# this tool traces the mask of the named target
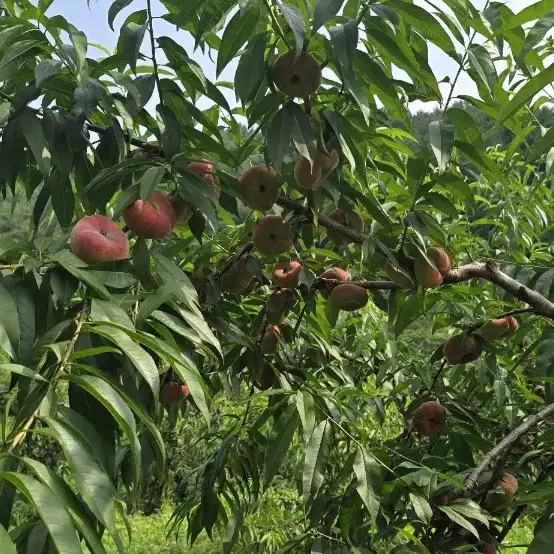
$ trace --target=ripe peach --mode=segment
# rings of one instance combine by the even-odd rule
[[[322,181],[323,174],[321,166],[315,163],[315,161],[312,167],[308,159],[301,156],[296,163],[294,169],[294,174],[295,180],[299,187],[305,190],[311,190],[316,188]]]
[[[293,289],[298,287],[300,281],[301,273],[303,270],[303,266],[301,262],[297,260],[279,262],[273,269],[272,278],[274,285],[287,289]]]
[[[241,257],[222,275],[220,280],[221,288],[223,291],[236,294],[245,291],[253,280],[253,275],[249,272],[246,257]]]
[[[319,149],[316,155],[315,161],[324,171],[328,172],[332,171],[338,167],[339,161],[339,155],[336,150],[333,150],[328,153],[320,150]]]
[[[181,385],[175,382],[167,382],[162,388],[160,394],[160,398],[163,403],[169,405],[178,404],[183,401],[187,397],[189,393],[189,388],[185,385]]]
[[[281,312],[276,312],[266,311],[266,319],[268,324],[278,326],[283,324],[288,313],[288,310],[285,310]]]
[[[443,348],[443,352],[447,362],[453,365],[469,363],[477,359],[482,352],[483,348],[482,342],[479,338],[472,335],[462,334],[451,337],[445,344]]]
[[[511,473],[503,473],[495,483],[496,491],[489,491],[486,498],[485,505],[488,510],[494,510],[504,504],[512,501],[519,487],[517,479]]]
[[[451,265],[450,258],[447,252],[441,248],[432,247],[427,249],[426,253],[428,259],[434,262],[436,269],[421,255],[416,257],[414,267],[414,271],[417,282],[425,288],[432,288],[442,284],[443,278],[451,269]]]
[[[455,493],[454,491],[450,491],[445,494],[439,496],[435,498],[435,503],[440,506],[444,506],[453,501],[459,498],[459,494]]]
[[[87,263],[99,263],[126,259],[129,255],[129,241],[127,236],[113,220],[101,215],[86,216],[77,222],[70,235],[70,248],[73,253]]]
[[[291,228],[280,215],[268,215],[257,222],[254,226],[252,232],[252,240],[256,249],[261,253],[265,255],[278,255],[284,253],[291,248],[294,236]]]
[[[425,436],[435,436],[443,429],[446,423],[446,412],[444,408],[439,402],[433,401],[429,401],[421,404],[415,411],[413,417],[413,425],[417,432]]]
[[[289,51],[278,58],[273,67],[273,79],[276,86],[283,92],[291,97],[300,97],[305,98],[315,93],[321,84],[322,74],[320,65],[313,56],[305,52],[297,56],[294,51]]]
[[[518,323],[516,318],[510,315],[499,319],[492,319],[482,325],[478,331],[485,341],[494,341],[514,332],[518,329]]]
[[[534,392],[537,395],[543,398],[545,397],[545,386],[544,384],[540,384],[535,387]]]
[[[384,269],[391,281],[400,286],[404,288],[411,288],[415,286],[415,278],[413,278],[411,271],[405,268],[404,267],[402,272],[398,267],[393,266],[391,262],[387,262]]]
[[[357,212],[346,212],[341,209],[336,209],[330,213],[328,217],[340,224],[350,228],[360,233],[363,231],[364,225],[363,220]],[[338,232],[327,228],[327,235],[334,244],[341,245],[347,244],[352,241]]]
[[[337,283],[329,282],[322,282],[318,285],[318,289],[323,298],[328,298],[332,290],[341,282],[350,281],[350,274],[344,270],[338,267],[334,267],[324,271],[319,278],[324,279],[328,279],[338,281]]]
[[[145,238],[163,238],[170,234],[176,222],[176,215],[170,202],[161,192],[153,192],[146,201],[138,199],[125,209],[123,213],[124,220],[127,225],[137,236]]]
[[[259,165],[251,167],[244,172],[239,179],[239,183],[242,187],[244,197],[246,205],[253,209],[264,211],[268,210],[273,206],[280,196],[280,185],[274,170]]]
[[[293,291],[289,289],[281,289],[273,292],[269,297],[267,301],[267,311],[273,313],[277,314],[291,310],[296,304],[296,299]]]
[[[220,181],[218,177],[214,172],[213,166],[209,159],[202,157],[203,162],[191,162],[187,168],[191,171],[197,173],[204,179],[212,183],[213,183],[216,196],[219,198],[221,194]]]
[[[484,543],[483,546],[483,554],[496,554],[496,548],[494,544],[492,543]]]
[[[337,285],[331,292],[328,298],[328,300],[333,307],[347,311],[355,311],[364,307],[368,302],[368,295],[366,289],[358,285],[349,283]]]
[[[275,353],[277,351],[278,343],[278,337],[281,333],[279,327],[275,326],[269,326],[266,330],[263,336],[261,341],[260,346],[262,353],[267,355]]]

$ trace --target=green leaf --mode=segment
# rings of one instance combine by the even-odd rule
[[[474,525],[452,508],[447,506],[438,506],[438,509],[447,515],[452,521],[468,531],[474,535],[479,540],[479,534],[477,530]]]
[[[540,377],[545,377],[550,378],[554,377],[554,328],[550,326],[546,326],[541,335],[536,357],[535,370],[535,376]],[[554,400],[554,385],[550,383],[546,383],[546,389],[545,400],[549,403]]]
[[[313,394],[306,390],[297,391],[296,399],[297,403],[297,408],[304,432],[304,440],[307,445],[315,427],[315,407]]]
[[[64,379],[76,384],[85,390],[100,402],[110,413],[114,419],[121,428],[125,435],[130,447],[133,460],[134,472],[134,481],[135,495],[138,494],[138,487],[140,482],[141,466],[140,444],[138,440],[137,432],[134,418],[131,410],[120,395],[104,380],[95,376],[90,376],[86,375],[80,376],[72,374],[68,375],[64,375]]]
[[[240,49],[249,39],[256,28],[260,17],[260,8],[259,4],[255,4],[244,10],[238,10],[231,19],[224,30],[219,47],[216,69],[216,74],[218,77],[223,70]]]
[[[357,20],[351,20],[344,24],[332,27],[329,30],[334,55],[337,61],[337,65],[343,78],[344,82],[354,97],[360,108],[367,124],[369,124],[370,111],[368,98],[360,87],[353,70],[354,60],[356,56],[356,49],[358,42],[358,24]]]
[[[409,493],[409,497],[417,516],[424,524],[429,525],[433,514],[433,511],[428,501],[423,497],[419,495],[413,493]]]
[[[363,447],[359,447],[357,453],[353,466],[356,477],[356,489],[358,493],[369,513],[373,521],[375,521],[379,512],[380,506],[380,497],[382,482],[380,468],[378,463],[374,456],[367,452]]]
[[[264,481],[267,486],[279,469],[286,455],[289,448],[295,431],[298,425],[299,416],[295,404],[290,404],[282,413],[276,422],[268,438],[265,454],[264,463]]]
[[[140,54],[140,50],[147,27],[147,23],[139,24],[131,21],[127,23],[121,28],[120,43],[123,51],[121,53],[132,70],[136,73],[136,66],[137,60]]]
[[[16,43],[16,44],[9,48],[0,61],[0,71],[2,70],[12,62],[20,58],[32,55],[30,51],[43,46],[43,42],[36,40],[23,40]]]
[[[82,504],[71,489],[64,480],[57,475],[54,471],[42,463],[32,459],[25,457],[21,459],[44,485],[48,486],[57,496],[61,500],[68,511],[77,529],[82,534],[94,553],[103,554],[106,552],[96,528],[96,521],[85,510]]]
[[[529,52],[532,52],[535,47],[541,42],[548,32],[554,25],[554,12],[548,12],[545,16],[538,20],[532,28],[527,32],[523,46],[516,59],[519,65],[523,61]]]
[[[136,319],[136,325],[140,327],[149,315],[160,306],[169,300],[176,292],[182,288],[182,284],[178,282],[169,282],[160,286],[156,291],[149,294],[143,301],[140,306]]]
[[[535,532],[535,535],[526,552],[528,554],[550,554],[554,538],[554,520],[545,521]]]
[[[405,22],[415,29],[427,40],[433,43],[457,62],[458,60],[455,48],[448,34],[431,14],[425,9],[419,6],[400,0],[387,0],[387,5],[393,8],[402,18]]]
[[[146,171],[141,179],[140,186],[140,196],[142,200],[146,200],[152,192],[154,192],[164,176],[167,169],[163,166],[155,166],[157,167],[152,167],[147,170]]]
[[[169,107],[159,103],[156,110],[158,126],[161,134],[161,144],[165,154],[169,159],[180,152],[181,138],[181,127],[174,113]]]
[[[15,295],[11,294],[7,287],[9,286],[9,282],[0,280],[0,305],[2,308],[0,311],[0,321],[2,322],[5,333],[10,343],[10,346],[13,352],[17,353],[19,351],[20,335],[20,327],[16,301]]]
[[[84,269],[82,269],[84,262],[67,250],[63,250],[49,256],[49,259],[58,263],[66,270],[79,280],[87,285],[104,299],[109,299],[110,295],[107,289],[89,272]]]
[[[298,104],[291,102],[285,107],[289,112],[289,119],[291,126],[291,133],[292,139],[299,153],[304,157],[312,161],[315,159],[317,147],[317,139],[309,117],[301,108]]]
[[[303,16],[299,9],[295,6],[282,3],[278,3],[279,8],[289,27],[293,33],[295,40],[295,49],[296,55],[299,55],[302,51],[304,43],[306,32]]]
[[[58,168],[54,167],[48,179],[48,187],[50,191],[51,200],[53,208],[61,228],[66,229],[71,225],[73,218],[75,206],[75,199],[70,179],[61,175]]]
[[[4,554],[17,554],[16,547],[11,538],[8,532],[4,527],[0,525],[0,551]]]
[[[100,189],[113,182],[138,171],[142,171],[156,164],[140,158],[128,158],[117,164],[99,171],[97,175],[91,180],[85,188],[85,192],[90,195]]]
[[[76,64],[77,70],[79,74],[82,72],[84,65],[86,61],[86,56],[88,44],[87,38],[85,34],[74,27],[72,25],[69,33],[74,50],[75,54]]]
[[[235,544],[239,537],[241,529],[244,523],[244,514],[242,508],[238,505],[235,509],[228,523],[225,535],[223,539],[223,554],[231,554]]]
[[[534,96],[540,92],[549,84],[554,80],[554,62],[550,66],[528,80],[524,86],[520,88],[497,118],[496,125],[486,134],[489,136],[503,123],[514,114],[527,102],[531,100]]]
[[[273,117],[269,125],[266,137],[267,148],[269,156],[278,172],[280,172],[284,158],[290,145],[291,137],[291,129],[292,125],[290,119],[290,111],[283,107]]]
[[[42,84],[58,73],[62,66],[62,62],[54,60],[49,59],[39,62],[35,68],[35,83],[37,88],[40,88]]]
[[[181,282],[182,288],[177,296],[182,302],[192,310],[199,313],[198,306],[199,301],[197,291],[184,271],[169,259],[159,253],[154,253],[153,256],[156,262],[157,270],[159,276],[165,283],[175,281]]]
[[[133,389],[129,387],[124,387],[115,379],[107,373],[95,367],[84,364],[76,364],[78,368],[95,375],[110,384],[113,389],[120,395],[152,436],[159,473],[163,472],[166,459],[165,449],[163,439],[159,430],[156,424],[150,416],[140,397],[134,393]],[[102,352],[91,353],[91,356]],[[106,348],[107,352],[113,349]],[[85,351],[79,351],[79,355]]]
[[[331,443],[332,439],[330,425],[326,419],[318,424],[314,430],[306,447],[303,475],[303,494],[305,503],[309,503],[312,499],[316,497],[324,481],[325,467],[332,444]]]
[[[498,78],[494,64],[487,49],[480,45],[471,45],[468,50],[468,57],[470,64],[477,73],[491,94],[493,93],[496,82]]]
[[[502,176],[499,167],[484,152],[479,150],[472,144],[466,142],[455,140],[454,145],[457,149],[482,171],[482,173],[490,179],[497,181],[501,180]]]
[[[454,131],[456,140],[467,142],[479,150],[484,150],[485,148],[480,128],[468,111],[460,108],[452,107],[447,110],[444,118],[451,122],[454,127]]]
[[[554,0],[540,0],[522,9],[522,10],[518,13],[509,18],[496,32],[495,35],[501,35],[506,31],[525,24],[531,21],[536,20],[544,16],[550,11],[554,10]]]
[[[95,322],[104,321],[116,323],[132,330],[134,330],[134,326],[130,318],[125,311],[121,307],[114,303],[97,299],[92,299],[90,316],[92,321]]]
[[[114,31],[113,23],[115,19],[121,10],[130,5],[134,0],[114,0],[108,11],[108,22],[111,30]]]
[[[249,44],[249,48],[241,57],[236,71],[234,80],[236,97],[240,100],[243,105],[250,101],[266,74],[265,51],[268,38],[268,34],[264,33],[252,39],[254,40]]]
[[[38,380],[43,381],[47,381],[35,371],[25,366],[18,364],[14,364],[4,363],[0,365],[0,370],[8,371],[17,374],[22,375],[29,378]]]
[[[42,126],[36,115],[26,109],[17,117],[17,127],[25,139],[42,174],[49,175],[51,157],[46,137]]]
[[[52,429],[61,445],[68,463],[77,489],[85,502],[95,516],[108,530],[112,536],[120,553],[124,554],[125,550],[116,526],[116,511],[117,493],[110,479],[96,458],[95,453],[89,446],[78,430],[67,423],[53,418],[44,418],[48,426]],[[76,549],[73,553],[80,551]]]
[[[120,349],[121,349],[145,380],[149,386],[155,399],[158,399],[160,386],[158,370],[154,361],[150,354],[140,346],[123,331],[110,326],[99,325],[92,328],[94,332],[101,335],[111,341]]]
[[[330,19],[339,13],[344,0],[317,0],[314,17],[312,32],[314,33]]]
[[[56,494],[46,486],[30,476],[12,472],[0,471],[0,478],[12,483],[21,494],[25,496],[35,509],[45,525],[59,554],[74,554],[81,551],[79,540],[70,518],[64,506]]]
[[[431,121],[428,127],[430,144],[436,159],[440,172],[445,171],[450,162],[452,150],[454,142],[454,128],[452,124],[445,120]]]
[[[97,91],[92,87],[88,86],[86,87],[77,87],[74,91],[74,98],[77,105],[88,117],[93,113],[97,106],[98,100],[98,96]]]

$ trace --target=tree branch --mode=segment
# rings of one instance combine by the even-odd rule
[[[466,481],[466,489],[470,491],[475,488],[481,475],[487,470],[489,466],[502,456],[506,450],[509,450],[518,439],[543,420],[554,414],[554,403],[547,406],[537,413],[529,418],[517,427],[501,441],[486,455],[483,458],[479,464],[470,475]]]
[[[156,57],[156,53],[155,36],[154,32],[152,11],[151,4],[151,0],[147,0],[148,23],[148,27],[149,31],[153,65],[156,84],[158,91],[160,102],[163,106],[163,99],[162,90],[160,84],[158,65]]]

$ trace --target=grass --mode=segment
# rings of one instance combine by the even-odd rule
[[[148,516],[140,515],[134,515],[129,518],[132,530],[132,540],[125,554],[219,554],[222,550],[221,543],[217,541],[212,542],[205,534],[201,535],[192,547],[187,544],[186,536],[176,541],[174,537],[167,537],[166,524],[171,516],[171,510],[170,506],[164,506],[160,513]],[[106,535],[104,542],[108,554],[117,554],[117,549],[110,536]],[[118,528],[123,539],[127,537],[125,526],[121,523]]]

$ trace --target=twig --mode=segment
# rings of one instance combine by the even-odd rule
[[[52,378],[52,382],[64,370],[74,349],[76,343],[78,339],[86,318],[87,308],[87,304],[84,300],[83,306],[76,321],[76,327],[75,332],[70,342],[66,348],[64,355],[57,369]],[[27,432],[34,423],[39,413],[39,409],[38,407],[26,422],[21,431],[14,438],[9,448],[8,452],[12,452],[24,439]]]
[[[272,23],[274,27],[276,27],[278,33],[280,37],[288,48],[290,49],[290,45],[288,43],[284,32],[278,20],[273,12],[273,9],[269,0],[264,0]]]
[[[429,389],[429,392],[432,392],[440,375],[441,375],[446,365],[446,360],[443,360],[439,369],[435,375],[433,380]]]
[[[254,247],[253,243],[250,241],[244,245],[239,251],[229,258],[225,264],[213,277],[219,277],[226,273],[233,265],[235,263],[244,255],[249,253]]]
[[[155,34],[154,33],[153,21],[151,5],[151,0],[147,0],[148,24],[150,39],[152,55],[152,61],[154,70],[154,74],[160,102],[163,106],[163,99],[162,90],[160,85],[160,81],[157,61],[156,56]]]
[[[483,458],[479,464],[470,475],[466,481],[466,488],[469,492],[476,486],[480,477],[487,469],[493,463],[521,437],[543,420],[554,414],[554,403],[547,406],[518,426],[501,441],[486,455]]]

